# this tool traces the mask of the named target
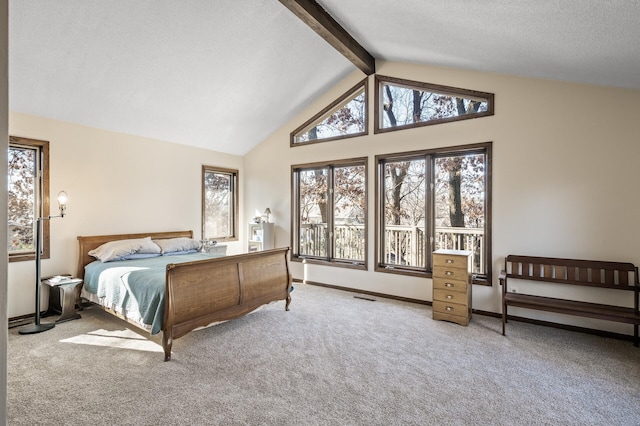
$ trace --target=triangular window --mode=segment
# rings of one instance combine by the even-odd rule
[[[295,146],[312,143],[323,142],[357,136],[366,135],[368,131],[367,126],[367,109],[368,99],[367,80],[365,79],[352,88],[301,126],[291,133],[291,146]]]
[[[494,94],[470,90],[381,76],[376,76],[376,114],[375,133],[383,132],[481,117],[494,114]]]

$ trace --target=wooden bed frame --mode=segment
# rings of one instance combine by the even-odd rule
[[[166,289],[162,343],[166,361],[170,360],[173,340],[183,336],[193,330],[217,322],[238,318],[272,301],[286,300],[285,310],[288,311],[291,300],[290,293],[292,278],[287,260],[288,247],[264,251],[167,265],[166,276]],[[92,236],[79,236],[79,257],[77,269],[77,276],[83,279],[85,266],[95,260],[87,252],[107,242],[117,240],[149,237],[156,239],[183,237],[193,238],[192,231],[167,232]],[[105,310],[125,320],[122,315],[101,306]],[[134,325],[141,327],[133,321],[127,321]]]

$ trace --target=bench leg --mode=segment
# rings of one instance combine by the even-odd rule
[[[634,327],[634,346],[636,347],[640,347],[640,341],[638,331],[638,324],[635,324]]]
[[[505,303],[503,303],[502,316],[502,335],[505,336],[505,325],[507,321],[507,307]]]

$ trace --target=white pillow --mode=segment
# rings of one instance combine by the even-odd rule
[[[184,251],[195,250],[199,250],[202,244],[197,240],[191,238],[183,237],[179,237],[177,238],[163,239],[153,240],[153,242],[159,246],[162,254]]]
[[[156,244],[152,241],[151,237],[146,237],[139,240],[141,244],[141,248],[137,251],[137,253],[148,254],[160,254],[161,252],[161,248]]]
[[[161,254],[161,248],[153,242],[150,237],[144,237],[146,238],[118,240],[108,242],[88,252],[89,255],[97,258],[102,262],[107,262],[117,260],[124,260],[125,257],[135,254]]]

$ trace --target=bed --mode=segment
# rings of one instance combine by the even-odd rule
[[[194,237],[192,231],[90,236],[78,236],[79,252],[77,276],[85,280],[81,296],[93,302],[105,310],[153,334],[162,330],[162,344],[166,361],[170,360],[173,341],[198,328],[243,316],[266,304],[285,299],[285,311],[289,310],[292,279],[287,259],[289,248],[282,248],[229,256],[218,256],[195,253],[182,256],[167,256],[110,262],[103,265],[88,253],[112,241],[137,239],[149,237],[154,240],[164,240]],[[91,292],[97,286],[88,282],[85,272],[100,276],[113,268],[119,269],[112,274],[128,278],[119,284],[128,290],[134,287],[139,288],[141,284],[160,287],[159,296],[141,295],[128,296],[125,310],[113,309],[113,304]],[[143,307],[143,299],[154,299],[160,307],[156,311]],[[99,270],[91,269],[97,266]]]

